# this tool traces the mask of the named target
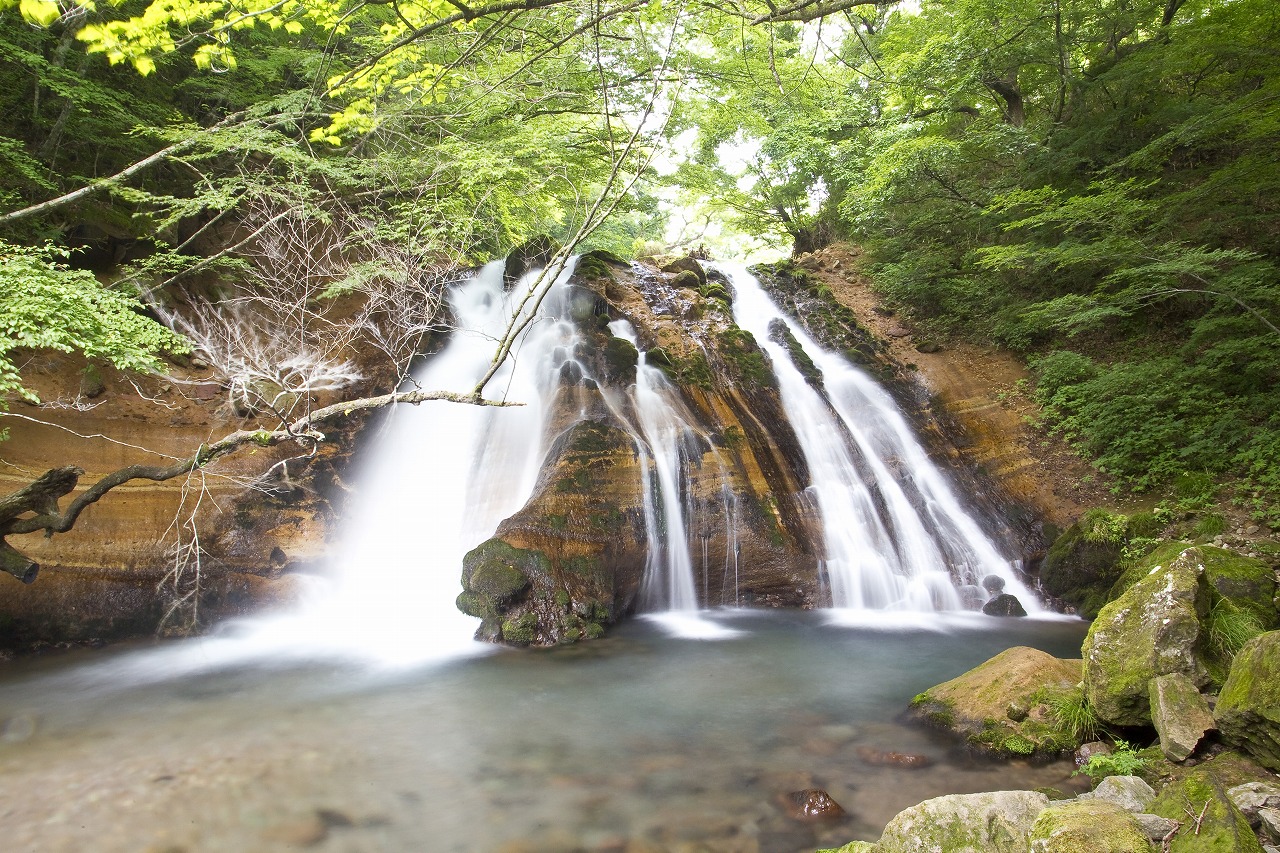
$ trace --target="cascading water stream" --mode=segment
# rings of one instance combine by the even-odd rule
[[[842,358],[821,348],[799,325],[784,315],[744,267],[720,264],[735,290],[733,309],[738,325],[750,332],[771,357],[787,415],[796,432],[811,473],[810,491],[821,514],[825,552],[824,567],[833,607],[860,610],[949,610],[961,607],[953,578],[972,584],[989,574],[999,575],[1029,611],[1040,610],[1036,600],[1017,579],[1010,566],[963,507],[924,451],[885,390]],[[771,332],[781,322],[821,374],[821,379],[807,378]]]
[[[697,617],[699,606],[691,549],[692,491],[689,469],[691,460],[699,459],[711,445],[707,437],[698,433],[691,425],[677,392],[660,369],[648,364],[647,352],[640,349],[634,327],[626,319],[610,322],[609,331],[638,349],[636,383],[630,390],[630,407],[615,400],[611,407],[624,423],[627,409],[635,413],[632,433],[640,456],[641,488],[648,546],[645,571],[640,592],[640,612],[657,617],[667,630],[685,637],[716,638],[735,636],[738,632]],[[726,540],[731,546],[736,536],[730,500],[725,498]],[[706,554],[708,532],[702,534],[704,590],[706,586]],[[721,492],[729,492],[724,466],[720,463]]]

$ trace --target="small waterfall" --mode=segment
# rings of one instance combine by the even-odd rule
[[[634,329],[627,320],[618,320],[609,324],[610,332],[636,346],[639,355],[633,397],[641,470],[649,479],[642,490],[648,545],[647,563],[641,593],[641,609],[645,611],[692,611],[698,608],[684,499],[688,492],[685,480],[686,447],[694,441],[694,433],[680,413],[677,393],[660,369],[647,364],[647,352],[639,349]]]
[[[784,315],[745,268],[725,264],[720,266],[734,287],[734,318],[770,354],[786,411],[801,444],[811,475],[809,491],[822,517],[825,555],[819,566],[819,580],[829,591],[833,607],[863,610],[951,610],[962,606],[953,578],[970,584],[989,574],[998,574],[1029,611],[1039,608],[1036,600],[1017,579],[1012,569],[961,504],[938,469],[933,465],[888,394],[866,375],[813,341],[802,327]],[[803,372],[777,338],[780,323],[814,364]]]
[[[544,451],[545,418],[552,407],[566,351],[571,352],[578,332],[563,316],[563,290],[572,268],[547,281],[532,273],[506,293],[501,262],[495,262],[450,292],[457,327],[442,350],[425,362],[412,381],[422,388],[469,392],[492,362],[495,341],[509,324],[517,302],[530,287],[549,287],[539,318],[527,328],[512,357],[488,385],[485,396],[521,404],[503,409],[438,402],[396,408],[358,476],[359,492],[332,559],[335,590],[302,616],[322,632],[334,631],[338,621],[346,643],[357,642],[379,657],[422,654],[426,649],[457,649],[469,645],[478,621],[459,612],[455,605],[463,555],[493,534],[497,524],[523,506],[533,490]]]

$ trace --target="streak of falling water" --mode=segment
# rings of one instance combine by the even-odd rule
[[[1012,568],[965,509],[923,449],[889,396],[879,385],[839,356],[827,351],[781,311],[744,267],[720,264],[735,289],[734,314],[739,326],[750,332],[771,357],[787,415],[796,432],[812,475],[809,489],[822,515],[825,555],[818,572],[828,579],[833,607],[861,610],[947,610],[961,606],[954,583],[998,574],[1031,613],[1040,609],[1036,598],[1017,579]],[[821,390],[808,383],[784,346],[770,339],[771,324],[784,323],[821,373]]]

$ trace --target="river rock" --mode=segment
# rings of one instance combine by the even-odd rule
[[[1147,813],[1139,813],[1134,815],[1139,824],[1149,840],[1153,842],[1162,844],[1166,838],[1170,838],[1181,826],[1179,821],[1174,820]]]
[[[1156,793],[1148,783],[1136,776],[1112,776],[1106,778],[1099,783],[1090,796],[1093,799],[1109,802],[1133,813],[1145,812],[1156,798]]]
[[[1044,809],[1037,817],[1031,832],[1031,853],[1097,853],[1102,850],[1111,853],[1152,853],[1151,843],[1135,816],[1116,804],[1103,800],[1058,802]]]
[[[1023,617],[1027,615],[1026,611],[1017,597],[1007,593],[1001,593],[991,599],[983,605],[982,612],[987,615],[1002,617]]]
[[[882,750],[868,746],[862,746],[855,751],[858,758],[868,764],[875,766],[892,766],[907,769],[919,769],[933,765],[933,759],[926,755],[913,753],[906,753],[889,750]]]
[[[1202,581],[1204,567],[1199,551],[1188,548],[1167,566],[1158,566],[1115,600],[1105,606],[1091,626],[1083,646],[1085,695],[1103,722],[1124,726],[1150,725],[1148,686],[1152,678],[1171,673],[1184,674],[1197,688],[1211,682],[1202,645],[1201,619],[1208,609],[1208,594]]]
[[[1245,816],[1252,826],[1256,828],[1259,824],[1259,809],[1280,809],[1280,784],[1273,784],[1258,782],[1250,782],[1230,788],[1227,793],[1232,802]]]
[[[1007,756],[1024,755],[1033,753],[1054,754],[1072,746],[1054,723],[1045,700],[1051,693],[1063,694],[1072,690],[1080,677],[1080,661],[1062,660],[1030,647],[1012,647],[958,677],[919,694],[912,702],[912,714],[924,721],[964,736],[969,744],[983,751]]]
[[[804,790],[794,791],[782,796],[781,801],[784,811],[791,819],[808,822],[813,821],[830,821],[842,819],[847,814],[844,808],[838,803],[824,790],[817,788],[810,788]]]
[[[1245,816],[1233,803],[1221,781],[1202,767],[1198,767],[1182,779],[1172,781],[1164,787],[1150,809],[1150,813],[1181,822],[1183,826],[1170,842],[1167,853],[1204,853],[1208,851],[1227,853],[1261,853],[1261,847]]]
[[[1014,853],[1025,853],[1029,848],[1031,832],[1037,817],[1049,802],[1045,794],[1029,791],[1002,791],[970,794],[954,794],[927,800],[896,815],[885,828],[876,848],[880,853]]]
[[[1246,752],[1262,765],[1274,771],[1280,771],[1280,631],[1272,631],[1250,640],[1236,656],[1215,708],[1218,726],[1225,740]]]
[[[1165,756],[1172,761],[1181,762],[1190,756],[1206,733],[1216,728],[1215,721],[1206,701],[1191,681],[1182,673],[1170,673],[1151,680],[1148,689],[1150,699],[1152,720],[1160,738],[1160,747]]]
[[[1073,758],[1074,763],[1077,768],[1084,766],[1094,755],[1110,755],[1113,751],[1111,745],[1100,741],[1093,741],[1081,745],[1075,750]]]

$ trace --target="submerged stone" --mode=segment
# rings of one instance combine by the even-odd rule
[[[824,790],[816,788],[790,792],[782,797],[782,803],[787,814],[792,819],[806,822],[839,820],[847,815],[846,810]]]

